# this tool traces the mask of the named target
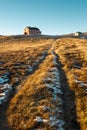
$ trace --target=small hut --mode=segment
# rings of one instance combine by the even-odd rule
[[[35,27],[25,27],[24,31],[24,35],[41,35],[41,32],[39,28]]]
[[[77,32],[76,31],[75,36],[79,37],[83,36],[83,33],[81,32]]]

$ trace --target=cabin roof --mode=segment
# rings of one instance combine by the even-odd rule
[[[81,32],[75,32],[81,34],[83,33]]]
[[[30,29],[31,30],[39,30],[39,28],[35,27],[31,27],[27,26],[26,28]]]

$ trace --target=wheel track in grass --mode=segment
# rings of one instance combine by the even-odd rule
[[[45,109],[50,109],[48,110],[49,112],[49,118],[47,119],[46,120],[44,116],[44,118],[36,115],[36,116],[37,117],[32,120],[33,121],[37,122],[35,126],[33,126],[30,128],[27,129],[31,130],[35,130],[35,129],[39,130],[39,127],[43,129],[44,123],[46,123],[46,127],[51,127],[51,130],[53,129],[53,130],[57,129],[60,130],[60,129],[64,130],[65,124],[64,120],[63,119],[63,105],[62,90],[60,86],[59,75],[59,73],[57,67],[58,65],[57,60],[57,56],[54,51],[54,43],[56,42],[55,40],[53,44],[52,45],[52,46],[49,50],[48,54],[46,58],[42,63],[41,65],[40,63],[40,68],[38,68],[38,70],[33,73],[31,77],[30,75],[30,79],[28,79],[25,83],[25,85],[27,81],[27,86],[29,82],[32,86],[35,93],[32,94],[33,101],[35,96],[35,94],[39,88],[38,89],[38,84],[37,87],[34,87],[36,83],[35,83],[32,81],[36,74],[37,76],[36,78],[38,79],[39,75],[38,77],[39,73],[42,77],[40,77],[41,81],[44,82],[44,86],[43,86],[46,90],[48,94],[46,95],[48,99],[49,98],[51,99],[47,101],[47,106],[44,104],[42,104],[46,106],[43,107],[44,106],[39,106],[42,107],[44,112],[45,114]],[[45,68],[47,64],[48,64],[48,65],[44,73],[43,75],[43,68]],[[22,129],[27,126],[26,125],[26,123],[25,126],[21,126],[21,130]],[[38,104],[39,100],[36,100],[37,104]],[[38,96],[42,96],[43,95],[39,95],[39,92],[38,94],[37,92]],[[51,93],[51,94],[49,97],[49,93]],[[24,89],[25,89],[25,87],[23,87]],[[31,80],[31,84],[30,82]],[[24,90],[22,90],[24,91],[26,90]],[[42,126],[41,124],[42,122]],[[38,75],[37,74],[38,72]],[[52,76],[54,77],[51,77]]]
[[[47,49],[44,50],[44,52],[42,52],[42,56],[40,58],[37,63],[32,65],[33,67],[33,69],[27,74],[28,75],[24,77],[26,78],[22,79],[22,81],[15,84],[14,85],[13,87],[12,85],[12,89],[11,94],[10,92],[8,98],[7,96],[8,100],[7,99],[4,103],[0,104],[0,130],[9,130],[10,129],[8,123],[7,124],[7,119],[6,112],[8,108],[10,100],[12,99],[17,91],[17,86],[19,86],[18,89],[21,89],[21,85],[24,84],[24,83],[27,78],[28,77],[34,73],[38,68],[40,65],[41,64],[42,64],[46,57],[49,50],[51,46],[49,47],[48,45]]]
[[[57,67],[59,72],[60,80],[60,84],[63,94],[62,96],[63,100],[63,115],[64,113],[63,117],[64,115],[65,126],[65,130],[80,130],[80,125],[77,120],[76,110],[75,99],[75,92],[70,89],[66,75],[65,71],[63,70],[63,66],[65,66],[61,63],[60,58],[58,54],[58,52],[57,54],[55,49],[56,47],[56,43],[54,44],[54,48],[53,50],[54,54],[57,58],[57,63],[58,63]],[[57,43],[58,45],[58,40]]]
[[[31,74],[26,77],[22,84],[20,84],[19,89],[20,92],[21,86],[25,84],[25,82],[29,76],[34,74],[39,68],[40,65],[45,63],[45,59],[50,56],[52,57],[52,62],[54,63],[54,67],[52,67],[50,68],[50,72],[46,72],[48,73],[48,77],[46,77],[45,84],[47,88],[48,89],[52,91],[52,99],[49,104],[53,104],[53,108],[55,109],[49,108],[50,112],[49,122],[45,119],[40,118],[42,117],[36,117],[34,120],[38,122],[46,122],[51,126],[53,130],[80,130],[79,125],[77,122],[76,112],[75,103],[75,97],[74,92],[70,90],[66,76],[66,75],[63,69],[62,68],[63,66],[61,62],[60,61],[58,54],[56,54],[55,50],[56,42],[59,42],[56,40],[52,43],[52,47],[49,48],[46,53],[47,53],[47,54],[39,63],[31,73]],[[9,128],[7,122],[6,111],[8,107],[8,104],[7,104],[4,109],[4,106],[2,107],[3,111],[0,110],[1,113],[2,111],[2,115],[0,115],[1,119],[0,120],[0,124],[1,128],[0,130],[9,130]],[[39,130],[38,128],[34,128],[32,129],[28,129],[31,130]],[[51,76],[51,74],[53,74],[55,78],[50,78]],[[46,105],[44,109],[48,109],[48,105],[47,107]],[[53,111],[55,112],[54,116],[52,116]],[[14,91],[12,95],[11,99],[13,97],[14,93]],[[49,84],[49,81],[51,81],[51,84]],[[48,52],[50,52],[49,55],[48,55]],[[56,87],[53,87],[54,85]],[[3,123],[1,122],[2,120],[3,122]],[[52,84],[53,86],[51,86]],[[59,105],[60,104],[62,105]]]
[[[50,49],[49,45],[46,45],[49,47],[45,48],[44,49],[41,53],[40,51],[40,56],[37,56],[34,61],[34,58],[33,61],[31,65],[20,62],[16,63],[13,64],[13,68],[18,70],[19,69],[22,67],[25,66],[24,70],[25,69],[26,69],[25,72],[25,76],[23,76],[23,78],[21,80],[27,79],[26,78],[26,77],[32,74],[37,70],[39,66],[45,59],[47,55],[48,50]],[[0,77],[0,84],[1,86],[0,87],[2,91],[2,88],[4,92],[2,93],[0,93],[1,94],[0,97],[2,94],[2,97],[5,93],[4,89],[5,90],[9,89],[8,88],[8,85],[10,89],[10,85],[8,83],[10,80],[10,78],[12,74],[10,74],[14,72],[11,72],[10,68],[6,70],[8,72],[4,72],[4,75],[3,72],[1,76]],[[12,85],[12,88],[16,88],[14,87],[22,82],[22,80],[21,82],[19,81],[20,79],[17,79],[17,77],[14,76],[16,75],[13,75],[14,79],[15,77],[16,79],[17,81],[18,82],[14,81],[16,82]],[[3,66],[3,62],[1,62],[2,67]],[[4,68],[1,70],[4,71],[2,70],[6,71],[3,69],[7,69],[5,68]],[[15,73],[19,73],[16,71],[15,69]],[[42,45],[39,46],[40,48],[44,45],[41,46]],[[9,72],[9,76],[7,75]],[[22,70],[24,68],[20,69]],[[7,81],[7,82],[4,81],[8,80]],[[21,76],[22,78],[22,74]],[[6,87],[7,85],[7,89]],[[1,105],[1,101],[0,103]],[[32,61],[32,58],[31,59]],[[13,90],[14,92],[14,89]],[[7,94],[8,96],[8,93]]]

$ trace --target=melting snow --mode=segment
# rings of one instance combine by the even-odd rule
[[[12,88],[10,84],[6,83],[9,81],[9,75],[10,75],[8,71],[7,73],[3,74],[0,78],[0,91],[1,89],[0,96],[0,103],[1,105],[3,101],[6,100],[7,97]]]
[[[87,83],[83,82],[85,81],[80,81],[76,79],[73,80],[77,83],[79,83],[83,88],[83,86],[87,86]]]
[[[57,61],[57,57],[53,51],[52,53],[54,56],[54,61],[55,67],[53,67],[49,70],[48,77],[45,79],[44,80],[47,87],[47,88],[51,88],[52,90],[49,89],[47,90],[52,92],[52,102],[49,103],[53,103],[52,106],[53,104],[53,108],[49,108],[48,106],[43,107],[43,109],[45,112],[47,109],[50,113],[50,115],[48,124],[53,127],[54,126],[55,126],[59,129],[57,130],[64,130],[64,128],[63,128],[65,123],[62,118],[63,112],[63,101],[61,96],[63,93],[61,89],[60,83],[59,72],[57,67],[56,66],[57,65],[58,65]],[[54,114],[54,115],[52,114],[53,112]],[[52,79],[51,77],[52,75]]]
[[[48,120],[44,119],[40,118],[42,117],[37,116],[35,120],[34,118],[34,121],[41,122],[48,122]]]
[[[33,69],[29,64],[28,66],[28,71],[31,72],[33,71]]]
[[[3,101],[5,101],[9,93],[12,89],[11,85],[7,83],[6,84],[0,85],[0,90],[2,90],[2,92],[0,94],[0,103],[1,105]]]
[[[86,82],[75,79],[73,80],[80,85],[80,87],[84,89],[86,94],[87,92],[87,83]]]
[[[2,84],[8,82],[9,79],[2,77],[0,77],[0,84]]]
[[[35,61],[32,66],[28,65],[27,64],[28,70],[29,72],[33,72],[33,67],[37,66],[45,57],[46,56],[46,52],[43,52],[42,56],[38,59],[40,60]]]
[[[1,97],[5,96],[5,92],[1,93],[0,92],[0,97],[3,96]]]
[[[9,74],[7,71],[7,73],[2,75],[0,78],[0,84],[3,84],[9,81],[9,76],[8,78]]]
[[[59,72],[57,68],[56,69],[57,62],[57,58],[55,54],[53,52],[54,57],[54,61],[55,67],[54,67],[49,70],[48,77],[44,79],[45,85],[48,87],[46,88],[51,88],[47,90],[52,92],[52,99],[49,103],[50,105],[51,103],[53,107],[51,108],[48,106],[43,106],[42,108],[44,112],[47,111],[49,111],[49,119],[44,119],[39,116],[36,117],[36,119],[34,119],[34,121],[41,122],[49,123],[47,124],[53,127],[56,126],[57,129],[60,130],[64,130],[64,125],[65,123],[62,118],[63,112],[63,101],[61,97],[61,96],[63,93],[61,89],[59,76]],[[52,75],[52,79],[51,77]],[[54,112],[54,116],[53,114]]]

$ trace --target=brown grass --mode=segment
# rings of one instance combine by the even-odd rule
[[[49,119],[50,115],[50,114],[49,110],[43,111],[43,106],[47,106],[53,109],[55,109],[54,103],[53,105],[52,102],[52,95],[51,91],[49,92],[45,83],[45,79],[48,77],[49,73],[49,69],[55,67],[53,63],[53,57],[51,53],[50,54],[51,50],[52,43],[55,39],[35,38],[22,38],[24,39],[16,38],[18,39],[6,37],[6,39],[2,38],[1,40],[0,47],[0,56],[1,62],[0,67],[1,71],[0,72],[0,76],[5,73],[10,71],[10,79],[9,83],[13,86],[17,85],[16,86],[16,92],[15,96],[11,99],[9,106],[7,109],[7,114],[6,118],[7,118],[10,129],[15,130],[27,130],[27,129],[31,130],[44,128],[44,130],[56,130],[56,128],[50,126],[46,123],[39,123],[34,121],[37,115],[38,116],[42,117],[44,119]],[[70,90],[74,91],[75,93],[75,99],[76,109],[77,119],[80,124],[81,128],[81,130],[86,130],[87,126],[87,92],[85,87],[80,87],[80,84],[79,84],[75,82],[75,78],[80,81],[87,83],[87,40],[75,39],[69,38],[65,38],[63,39],[57,39],[56,43],[55,44],[55,51],[57,55],[58,53],[59,59],[60,61],[63,66],[63,69],[67,77]],[[34,67],[34,71],[32,73],[28,71],[28,65],[32,66]],[[40,62],[39,62],[43,54],[43,52],[46,52],[46,57]],[[33,66],[36,61],[39,65]],[[2,121],[4,120],[0,114]],[[55,75],[51,75],[52,78]],[[58,102],[56,102],[56,105],[58,105]],[[1,125],[1,129],[3,130],[3,128]],[[48,82],[51,83],[50,79]],[[52,113],[53,115],[56,113]]]
[[[86,91],[87,86],[86,84],[86,88],[85,86],[81,87],[80,84],[79,84],[75,82],[75,78],[80,81],[82,81],[87,84],[87,44],[87,40],[84,40],[74,39],[67,38],[65,39],[58,40],[57,44],[56,45],[56,52],[59,56],[60,57],[60,61],[61,61],[64,67],[63,68],[66,73],[68,81],[70,88],[70,89],[75,91],[75,100],[76,106],[77,118],[80,123],[81,129],[82,130],[86,130],[87,126],[87,89]]]
[[[49,119],[50,114],[49,111],[43,111],[43,106],[53,107],[51,103],[52,97],[52,95],[48,93],[47,86],[46,88],[44,80],[47,76],[47,74],[50,68],[50,67],[54,66],[52,62],[52,57],[49,56],[51,55],[48,55],[45,61],[40,66],[38,70],[36,70],[34,74],[33,74],[26,80],[24,85],[22,86],[21,91],[19,90],[17,94],[11,101],[10,106],[8,110],[8,121],[11,127],[15,129],[28,129],[32,130],[36,128],[40,129],[40,127],[45,129],[48,130],[55,130],[55,128],[51,128],[50,126],[45,123],[40,124],[40,123],[35,122],[34,119],[38,116],[42,117],[44,119]]]

